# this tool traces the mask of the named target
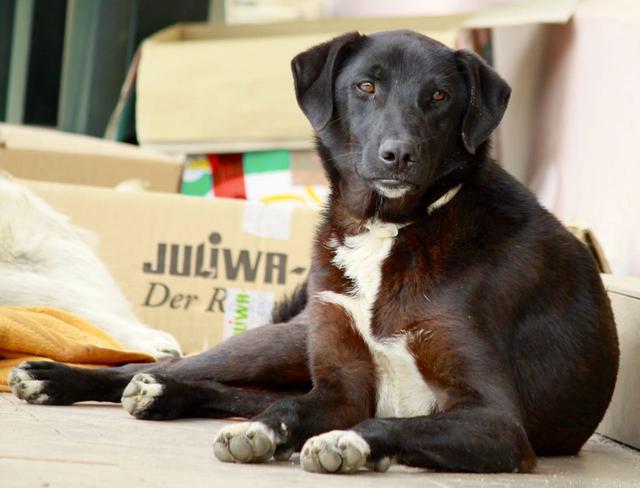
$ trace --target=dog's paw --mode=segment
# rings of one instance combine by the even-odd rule
[[[141,373],[134,376],[125,389],[122,396],[121,401],[123,408],[133,416],[137,418],[148,418],[148,412],[150,412],[154,404],[163,394],[165,387],[154,375]]]
[[[274,456],[278,442],[277,436],[275,432],[264,424],[260,422],[244,422],[228,426],[220,430],[214,442],[214,454],[221,461],[226,462],[249,463],[259,463],[266,462]]]
[[[46,382],[36,378],[36,375],[32,374],[29,367],[30,363],[27,362],[20,365],[10,371],[8,378],[9,385],[11,390],[15,396],[32,404],[47,404],[51,398],[45,391]]]
[[[121,404],[125,410],[138,419],[153,420],[162,420],[175,419],[184,415],[185,411],[194,400],[193,395],[189,390],[188,386],[176,381],[158,374],[139,373],[133,377],[123,392],[121,399]]]
[[[302,449],[300,457],[300,461],[304,470],[319,473],[352,473],[364,467],[376,471],[385,471],[389,468],[390,460],[386,458],[374,463],[368,461],[370,450],[368,443],[357,433],[353,431],[341,431],[337,430],[316,436],[307,440]]]
[[[73,399],[69,392],[74,386],[73,368],[60,362],[44,361],[27,361],[12,369],[8,376],[8,382],[11,390],[15,396],[32,404],[65,405],[73,403]]]

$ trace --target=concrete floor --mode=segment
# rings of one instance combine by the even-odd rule
[[[364,472],[349,476],[311,474],[302,471],[296,461],[258,465],[235,465],[218,462],[212,455],[212,441],[217,430],[227,422],[210,420],[183,420],[166,422],[136,421],[118,406],[109,404],[81,404],[70,407],[54,407],[27,405],[9,394],[0,394],[0,487],[128,487],[178,487],[223,486],[259,488],[265,486],[343,487],[347,485],[351,488],[370,486],[399,488],[410,487],[550,487],[603,488],[640,487],[640,453],[597,436],[591,439],[578,457],[540,459],[538,468],[534,474],[477,475],[432,473],[396,466],[384,474]]]

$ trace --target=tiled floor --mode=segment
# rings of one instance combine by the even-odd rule
[[[296,461],[263,465],[234,465],[222,463],[213,458],[211,445],[215,432],[226,422],[209,420],[184,420],[165,422],[136,421],[117,405],[83,404],[70,407],[29,406],[8,394],[0,394],[0,487],[128,487],[219,487],[223,486],[260,488],[264,486],[345,487],[458,487],[562,487],[589,488],[640,487],[640,453],[595,436],[577,457],[541,459],[534,474],[480,475],[441,474],[395,466],[387,473],[361,473],[349,476],[311,474],[302,471]]]

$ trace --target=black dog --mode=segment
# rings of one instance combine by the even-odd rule
[[[496,73],[473,54],[450,49],[417,33],[399,31],[371,35],[347,34],[300,54],[292,61],[297,100],[316,131],[318,149],[331,183],[331,200],[313,245],[313,263],[301,312],[286,323],[262,327],[236,337],[198,356],[157,365],[129,365],[119,368],[87,371],[52,363],[27,363],[12,372],[13,391],[27,400],[58,404],[86,400],[120,401],[135,417],[157,419],[185,416],[254,416],[251,421],[225,427],[215,440],[215,455],[223,461],[262,462],[301,449],[301,464],[309,471],[350,472],[364,466],[383,471],[392,459],[404,464],[434,469],[482,472],[531,470],[536,455],[575,454],[597,427],[610,401],[618,367],[617,337],[610,306],[591,255],[533,197],[531,193],[487,157],[489,136],[501,120],[511,89]]]

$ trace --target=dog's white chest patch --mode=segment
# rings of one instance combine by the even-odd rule
[[[351,315],[353,325],[368,345],[375,362],[377,377],[377,417],[410,417],[430,414],[436,402],[434,394],[418,370],[414,357],[407,347],[407,335],[402,335],[380,340],[372,335],[371,327],[372,313],[382,281],[382,267],[394,244],[400,225],[372,222],[367,226],[368,230],[363,233],[346,237],[343,244],[334,246],[335,250],[333,262],[355,284],[349,294],[340,294],[329,291],[319,292],[318,299],[339,305]]]

